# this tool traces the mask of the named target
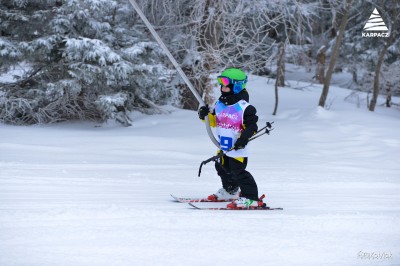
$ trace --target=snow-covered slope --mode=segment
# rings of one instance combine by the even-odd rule
[[[216,149],[208,138],[204,126],[193,111],[174,110],[168,115],[147,116],[136,113],[132,114],[133,127],[123,128],[110,124],[99,127],[86,123],[69,123],[46,126],[19,127],[0,125],[0,265],[4,266],[153,265],[400,265],[400,139],[398,131],[400,127],[399,110],[380,108],[374,113],[367,111],[364,105],[357,109],[357,102],[363,104],[362,97],[348,99],[349,90],[332,87],[328,98],[329,110],[317,107],[321,86],[289,81],[290,87],[280,89],[280,101],[277,117],[271,117],[274,103],[273,80],[252,76],[249,82],[250,102],[258,108],[261,126],[267,121],[274,121],[274,129],[269,136],[261,137],[250,144],[252,152],[248,169],[254,176],[261,192],[267,195],[266,202],[271,206],[285,208],[281,212],[253,211],[201,211],[192,209],[186,204],[173,202],[170,193],[180,196],[205,196],[214,192],[221,186],[211,163],[204,166],[201,178],[196,175],[201,161],[215,154]]]

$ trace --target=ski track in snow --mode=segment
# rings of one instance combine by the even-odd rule
[[[204,197],[216,191],[221,186],[211,163],[203,167],[202,176],[196,177],[200,162],[215,154],[216,149],[208,138],[203,125],[193,111],[175,110],[169,115],[144,116],[135,112],[132,116],[134,123],[129,129],[111,124],[97,127],[89,123],[68,123],[56,125],[21,127],[0,125],[0,266],[107,265],[352,265],[400,265],[400,138],[398,132],[400,125],[398,110],[379,108],[375,114],[342,101],[350,92],[336,87],[331,88],[330,97],[334,100],[329,111],[316,107],[321,87],[315,84],[302,91],[284,87],[280,91],[280,103],[277,117],[270,116],[274,104],[273,87],[266,79],[253,76],[249,82],[250,102],[256,106],[260,117],[260,126],[266,121],[276,121],[271,135],[260,138],[250,144],[252,152],[248,168],[255,177],[261,193],[266,193],[266,203],[272,207],[283,207],[284,211],[207,211],[191,209],[187,204],[174,202],[170,195]],[[366,258],[365,253],[390,254],[390,258]]]

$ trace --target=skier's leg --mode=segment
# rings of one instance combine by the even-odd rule
[[[216,167],[217,172],[221,179],[223,188],[229,193],[236,192],[239,186],[237,182],[233,177],[230,167],[230,158],[226,156],[222,156],[224,157],[221,157],[220,161],[215,164],[215,169]]]
[[[258,200],[259,199],[258,194],[258,188],[256,183],[253,177],[249,172],[245,170],[247,165],[248,157],[244,157],[239,160],[234,158],[229,158],[228,161],[229,159],[230,170],[232,174],[232,178],[236,181],[239,186],[241,190],[241,196],[250,199],[254,200]]]

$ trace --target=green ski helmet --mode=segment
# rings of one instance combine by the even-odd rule
[[[220,85],[227,86],[230,84],[234,84],[233,89],[234,94],[236,94],[243,90],[246,86],[247,80],[248,82],[247,76],[242,70],[235,68],[228,68],[222,72],[220,76],[217,77],[218,82]]]

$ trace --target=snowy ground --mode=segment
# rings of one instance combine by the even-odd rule
[[[215,154],[216,149],[208,138],[204,126],[193,111],[175,110],[169,115],[146,116],[136,113],[132,115],[135,124],[128,129],[110,124],[98,127],[88,123],[70,123],[46,126],[19,127],[0,125],[0,266],[37,266],[184,265],[400,265],[400,110],[380,108],[374,113],[367,111],[362,101],[366,96],[352,97],[350,102],[344,100],[349,94],[348,90],[332,87],[328,101],[329,111],[317,107],[321,86],[289,81],[290,87],[281,89],[278,116],[271,117],[274,102],[273,81],[253,76],[249,82],[250,100],[259,110],[260,126],[268,120],[275,121],[275,130],[269,135],[256,140],[251,145],[252,154],[248,168],[254,175],[261,192],[267,195],[267,203],[273,207],[283,207],[284,211],[201,211],[192,209],[186,204],[173,202],[170,193],[180,196],[205,196],[216,191],[221,186],[211,164],[204,166],[201,178],[196,175],[201,161]]]

